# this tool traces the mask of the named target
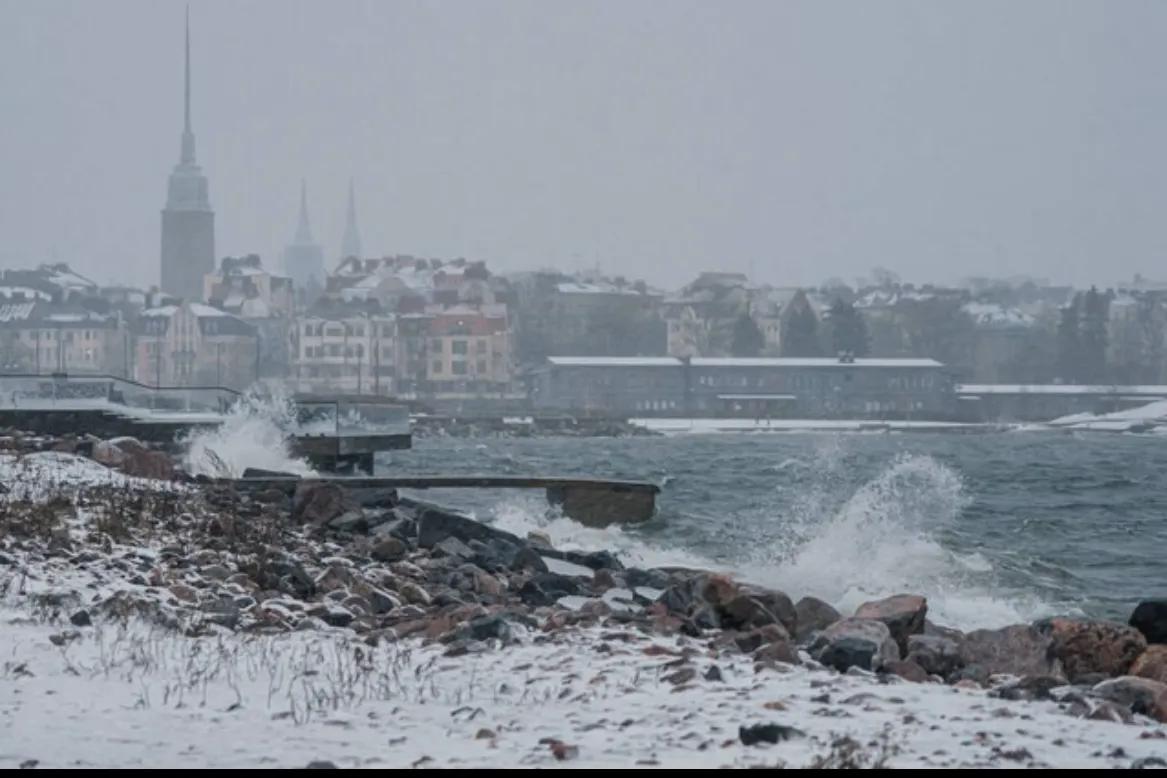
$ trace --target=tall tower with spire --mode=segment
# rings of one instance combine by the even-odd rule
[[[195,141],[191,121],[191,78],[189,12],[187,8],[185,50],[184,127],[181,142],[180,160],[169,176],[167,202],[161,213],[161,287],[164,292],[192,301],[202,300],[205,276],[214,271],[214,214],[209,201],[207,180],[196,161]]]
[[[292,243],[285,248],[284,257],[284,271],[291,278],[297,291],[314,291],[323,287],[324,277],[324,263],[322,247],[313,241],[309,219],[306,184],[302,179],[301,185],[299,218],[297,228]]]
[[[351,257],[361,258],[361,242],[357,224],[354,187],[350,178],[348,197],[346,224],[342,242],[341,255],[341,260]]]

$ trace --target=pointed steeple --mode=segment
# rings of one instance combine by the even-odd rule
[[[341,249],[342,259],[361,256],[361,242],[357,224],[354,185],[350,178],[346,223]]]
[[[191,78],[189,8],[187,8],[184,47],[184,119],[179,162],[174,167],[168,179],[166,204],[162,212],[161,251],[161,287],[168,293],[193,301],[201,300],[204,292],[204,276],[214,270],[214,214],[209,201],[207,178],[196,162],[195,143],[191,120]]]
[[[297,228],[294,239],[294,245],[307,245],[313,243],[308,212],[306,188],[306,182],[302,178],[301,185],[301,190],[299,219]]]
[[[184,102],[184,127],[180,160],[181,165],[196,165],[195,140],[191,124],[191,82],[189,5],[186,10],[185,45],[185,79]]]

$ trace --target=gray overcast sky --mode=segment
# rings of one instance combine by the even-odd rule
[[[331,261],[339,253],[347,179],[355,177],[365,253],[485,258],[498,270],[593,265],[675,287],[703,269],[742,270],[779,284],[816,283],[832,275],[852,279],[879,264],[917,281],[951,281],[970,274],[1032,274],[1081,283],[1167,275],[1167,2],[1133,0],[916,2],[622,0],[567,2],[539,0],[192,0],[194,122],[200,162],[209,176],[219,255],[257,252],[274,264],[294,230],[300,177],[308,178],[314,231]],[[165,179],[179,156],[183,2],[176,0],[0,0],[0,267],[59,259],[104,281],[156,282]]]

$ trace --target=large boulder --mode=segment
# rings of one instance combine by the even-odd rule
[[[810,648],[811,654],[818,662],[842,672],[853,666],[872,671],[878,670],[886,664],[900,659],[899,650],[887,626],[880,621],[867,619],[849,618],[842,620],[819,632]]]
[[[794,634],[797,640],[802,641],[810,637],[816,632],[824,629],[841,620],[842,616],[834,607],[822,600],[812,597],[802,597],[795,606],[796,630]]]
[[[93,446],[92,458],[99,463],[110,468],[120,468],[127,458],[126,453],[114,443],[110,441],[99,441]]]
[[[478,541],[489,544],[493,541],[502,541],[509,545],[519,547],[527,545],[524,541],[514,534],[495,528],[466,516],[426,505],[420,507],[417,514],[418,530],[418,545],[423,548],[431,548],[450,537],[472,546],[472,541]]]
[[[1128,623],[1142,633],[1149,644],[1167,644],[1167,598],[1142,601],[1135,609]]]
[[[716,611],[722,628],[741,630],[748,630],[763,626],[781,623],[777,616],[773,613],[758,599],[745,594],[739,594]]]
[[[925,635],[909,635],[907,646],[907,659],[914,662],[930,675],[937,675],[946,679],[963,666],[964,662],[961,656],[959,645],[954,641],[938,635]]]
[[[124,455],[119,465],[122,472],[133,477],[163,480],[170,480],[174,478],[175,472],[174,464],[170,457],[163,452],[149,449],[136,439],[128,437],[111,439],[107,443],[117,448]]]
[[[796,634],[798,627],[798,617],[796,609],[790,597],[780,591],[747,585],[743,585],[740,589],[742,593],[756,600],[764,606],[791,635]]]
[[[1148,716],[1158,721],[1167,723],[1167,684],[1144,678],[1124,676],[1099,683],[1092,690],[1093,694],[1104,699],[1129,707],[1133,713]]]
[[[291,516],[294,521],[318,526],[322,526],[350,511],[358,511],[358,506],[340,485],[327,482],[310,482],[296,485]]]
[[[901,594],[879,600],[862,604],[855,613],[855,618],[880,621],[887,626],[901,653],[906,654],[908,650],[908,636],[924,633],[927,610],[927,603],[924,597],[916,595]]]
[[[1135,661],[1131,666],[1129,671],[1130,675],[1149,679],[1163,683],[1167,683],[1167,645],[1157,644],[1148,647]]]
[[[1039,623],[1038,628],[1049,633],[1052,640],[1052,653],[1061,663],[1070,682],[1077,682],[1098,674],[1110,677],[1126,675],[1132,664],[1146,648],[1146,641],[1140,632],[1132,627],[1113,622],[1089,621],[1056,618]]]
[[[992,630],[976,630],[965,635],[960,644],[960,657],[967,669],[985,676],[996,674],[1007,674],[1019,676],[1037,676],[1066,677],[1060,661],[1053,652],[1053,641],[1050,635],[1031,625],[1023,624]]]

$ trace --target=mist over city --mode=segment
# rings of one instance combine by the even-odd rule
[[[1167,157],[1167,3],[1118,1],[509,0],[0,0],[0,767],[105,768],[1120,768],[1167,768]]]

